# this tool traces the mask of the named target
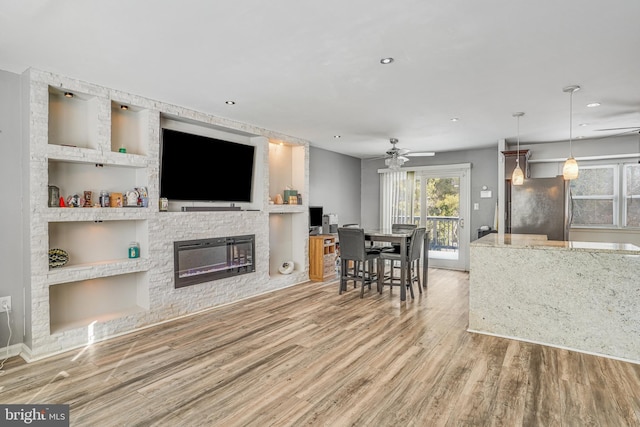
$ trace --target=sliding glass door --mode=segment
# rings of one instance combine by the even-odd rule
[[[468,270],[469,248],[470,234],[468,230],[469,206],[470,164],[433,166],[406,168],[394,172],[388,171],[381,174],[381,225],[384,229],[394,223],[410,223],[425,227],[429,233],[429,257],[430,267],[463,270]]]
[[[425,225],[429,234],[429,251],[430,267],[463,270],[468,270],[468,258],[470,235],[468,230],[469,204],[469,167],[465,165],[458,166],[435,167],[417,172],[416,181],[419,193],[420,224]]]

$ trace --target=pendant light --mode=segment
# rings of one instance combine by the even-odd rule
[[[572,105],[573,93],[580,90],[580,86],[576,85],[571,85],[563,88],[563,92],[570,93],[570,109],[569,132],[569,137],[570,151],[568,159],[565,162],[563,168],[563,178],[566,180],[570,180],[577,179],[579,174],[579,170],[577,162],[572,153]]]
[[[516,165],[513,171],[512,175],[511,184],[514,185],[522,185],[524,182],[524,174],[519,164],[519,124],[520,118],[526,113],[522,112],[513,113],[513,117],[517,117],[517,148]]]

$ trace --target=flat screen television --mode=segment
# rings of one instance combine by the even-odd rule
[[[254,146],[162,128],[162,137],[160,167],[160,197],[178,201],[244,202],[251,202],[255,151]]]
[[[323,214],[323,207],[319,206],[310,206],[309,209],[309,227],[313,227],[322,226]]]

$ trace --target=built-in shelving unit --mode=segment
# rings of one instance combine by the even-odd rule
[[[94,339],[99,340],[254,295],[308,280],[308,142],[292,138],[288,141],[274,140],[274,132],[47,72],[29,69],[23,75],[23,124],[25,181],[24,196],[28,225],[24,234],[24,257],[31,280],[25,290],[26,312],[25,345],[35,358],[80,346]],[[221,135],[256,146],[252,200],[237,211],[182,212],[178,205],[170,212],[160,212],[158,205],[160,193],[160,157],[163,127],[215,136]],[[256,235],[255,273],[182,288],[174,288],[174,241],[220,237],[245,234]],[[124,194],[143,186],[148,192],[148,206],[101,207],[100,191]],[[48,193],[51,186],[57,187],[62,198],[91,192],[91,205],[84,207],[58,207]],[[267,200],[288,188],[298,190],[304,203],[293,205],[270,205]],[[48,262],[49,249],[62,249],[68,253],[69,261],[63,266],[52,268]],[[282,275],[278,268],[286,261],[294,261],[294,272]],[[130,242],[139,243],[140,257],[128,259]],[[230,159],[223,159],[216,167],[232,165]],[[232,179],[211,185],[234,185]],[[178,202],[188,207],[196,202]]]
[[[148,272],[152,265],[148,249],[148,233],[151,208],[138,206],[120,207],[99,207],[100,191],[123,194],[141,187],[147,189],[150,183],[149,134],[149,110],[111,99],[109,90],[86,84],[73,88],[62,82],[49,81],[46,87],[47,119],[44,123],[36,121],[30,130],[32,135],[42,134],[41,125],[46,127],[46,140],[32,138],[32,151],[43,156],[44,162],[32,164],[32,174],[45,177],[46,186],[57,186],[63,199],[76,194],[83,198],[87,191],[91,193],[91,206],[71,207],[50,206],[48,198],[39,198],[32,202],[36,214],[32,220],[32,228],[44,227],[46,238],[37,240],[43,247],[33,249],[46,254],[49,249],[58,248],[68,252],[69,260],[63,267],[49,268],[43,284],[48,295],[49,334],[55,334],[87,326],[94,322],[106,322],[149,309],[149,293]],[[140,244],[140,258],[128,259],[128,248],[131,241]],[[41,283],[36,267],[33,282]],[[43,87],[35,84],[33,90]],[[38,188],[43,194],[47,190]]]

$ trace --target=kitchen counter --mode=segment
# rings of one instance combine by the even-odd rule
[[[627,243],[582,242],[578,241],[559,241],[547,240],[547,235],[509,234],[499,234],[493,233],[475,241],[470,245],[474,246],[497,247],[513,247],[524,248],[547,249],[558,249],[593,252],[606,252],[620,254],[640,255],[640,247]]]
[[[550,241],[543,235],[490,234],[471,243],[469,303],[469,331],[506,337],[615,358],[640,363],[640,248],[632,244]]]

